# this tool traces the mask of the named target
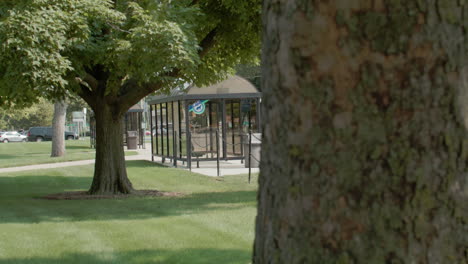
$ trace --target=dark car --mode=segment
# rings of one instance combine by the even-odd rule
[[[31,127],[28,132],[28,141],[34,141],[39,142],[43,141],[52,140],[53,132],[53,131],[52,127]],[[66,140],[77,139],[79,139],[78,133],[67,131],[66,130],[64,136]]]

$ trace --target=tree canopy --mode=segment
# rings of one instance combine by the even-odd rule
[[[54,109],[53,104],[43,99],[40,99],[39,102],[32,105],[28,107],[21,109],[16,108],[4,109],[0,109],[0,129],[7,130],[11,130],[28,129],[34,126],[50,126],[52,122],[53,110]]]
[[[106,85],[104,93],[131,98],[132,103],[148,93],[162,88],[167,89],[186,82],[201,85],[216,81],[225,76],[226,72],[238,63],[248,63],[255,59],[259,52],[260,12],[260,1],[236,1],[232,0],[188,1],[153,0],[127,1],[93,0],[22,0],[20,1],[2,1],[0,9],[0,101],[2,105],[14,104],[27,105],[41,97],[52,99],[65,97],[70,93],[76,93],[86,97],[88,91],[97,89],[97,81],[105,76]],[[134,89],[136,84],[144,89]]]
[[[103,193],[130,193],[134,191],[127,177],[122,142],[122,119],[125,112],[144,97],[156,91],[168,90],[179,85],[189,83],[200,86],[221,80],[239,63],[247,64],[257,60],[260,49],[260,22],[261,0],[236,0],[182,0],[178,1],[164,0],[25,0],[0,2],[0,105],[26,106],[41,97],[53,100],[60,100],[72,94],[78,95],[92,108],[96,121],[96,161],[93,182],[89,192],[94,194]]]

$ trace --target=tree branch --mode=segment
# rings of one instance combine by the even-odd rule
[[[116,25],[112,24],[108,22],[106,22],[107,25],[113,29],[117,31],[129,34],[131,34],[131,32],[127,30],[124,30],[120,28]]]
[[[161,81],[152,83],[148,83],[140,84],[135,79],[130,79],[124,83],[120,90],[125,92],[119,95],[119,98],[117,103],[121,112],[125,112],[131,107],[137,103],[143,98],[148,95],[162,88],[165,82]],[[180,69],[174,69],[166,74],[165,77],[178,78],[180,73]]]
[[[86,74],[83,80],[85,84],[89,86],[90,90],[95,91],[98,89],[99,82],[90,74]]]
[[[193,0],[189,6],[193,6],[197,4],[198,4],[199,0]]]
[[[211,30],[200,43],[199,45],[201,49],[198,53],[201,59],[202,58],[208,53],[208,51],[215,45],[216,41],[215,38],[218,32],[218,26],[217,26]]]
[[[87,73],[83,79],[79,77],[74,78],[78,82],[80,90],[76,93],[92,107],[94,107],[96,102],[95,97],[95,93],[98,89],[99,83],[91,74]]]
[[[117,103],[120,112],[125,112],[131,107],[137,103],[143,98],[148,95],[162,88],[164,84],[162,81],[157,82],[153,83],[139,84],[137,80],[130,79],[125,82],[120,89],[120,92]],[[202,49],[198,52],[200,59],[207,55],[209,51],[213,48],[216,42],[215,38],[218,33],[218,26],[216,26],[202,39],[199,45]],[[181,69],[175,68],[166,74],[165,77],[178,78],[181,71]]]
[[[77,93],[77,95],[83,99],[93,110],[96,106],[95,96],[94,95],[84,83],[80,83],[79,87],[80,89]]]

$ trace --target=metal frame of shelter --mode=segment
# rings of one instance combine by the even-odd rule
[[[244,153],[243,144],[248,143],[248,133],[254,131],[259,132],[261,125],[260,106],[262,94],[248,81],[238,76],[232,76],[222,82],[209,86],[199,88],[193,85],[182,91],[178,90],[167,96],[159,96],[151,98],[148,102],[150,106],[150,116],[152,156],[153,162],[155,156],[161,157],[163,164],[167,158],[176,167],[178,161],[187,162],[187,167],[191,169],[193,159],[199,167],[199,161],[216,160],[239,160],[243,161],[245,157]]]

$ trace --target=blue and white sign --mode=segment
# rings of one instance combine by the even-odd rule
[[[206,108],[205,103],[209,101],[207,100],[198,100],[193,104],[189,106],[189,112],[192,111],[196,114],[203,114]]]

